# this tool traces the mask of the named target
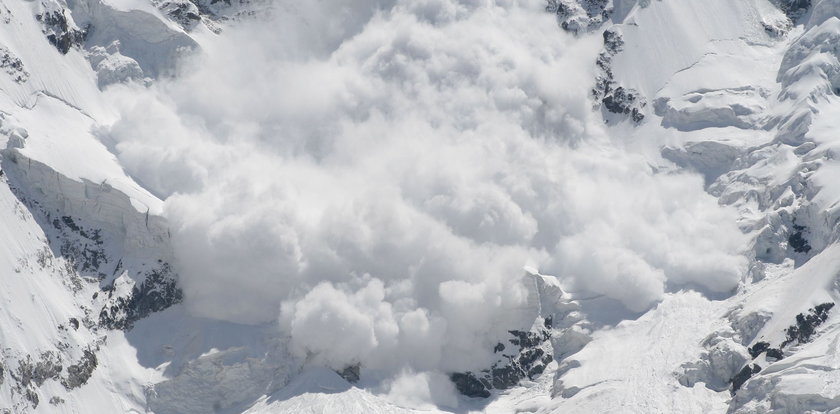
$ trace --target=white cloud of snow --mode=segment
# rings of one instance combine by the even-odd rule
[[[104,133],[127,171],[166,200],[178,270],[190,310],[204,316],[251,324],[279,319],[295,350],[336,368],[355,362],[379,368],[430,370],[475,369],[491,357],[492,345],[521,319],[528,292],[519,283],[525,264],[568,279],[571,289],[585,289],[615,298],[638,312],[660,301],[667,285],[690,283],[722,293],[735,287],[746,263],[737,253],[746,245],[732,212],[717,205],[714,198],[704,193],[700,176],[653,172],[648,159],[607,137],[587,95],[593,81],[592,65],[602,42],[597,34],[571,43],[539,0],[407,0],[394,5],[384,1],[277,2],[273,17],[264,22],[229,30],[202,55],[185,63],[180,78],[150,87],[116,86],[109,92],[122,117]],[[418,379],[405,378],[394,386],[395,394]]]

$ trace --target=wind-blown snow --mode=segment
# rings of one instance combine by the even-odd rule
[[[575,41],[560,32],[541,1],[462,2],[429,0],[388,4],[380,1],[374,14],[346,3],[333,6],[277,2],[274,20],[230,30],[203,55],[185,64],[179,79],[149,88],[117,86],[108,92],[123,116],[101,135],[133,177],[165,200],[187,306],[198,315],[253,324],[278,319],[296,351],[336,368],[356,362],[384,369],[456,370],[480,368],[490,358],[493,346],[510,328],[530,326],[526,291],[519,283],[524,265],[566,278],[567,287],[605,294],[637,312],[651,308],[672,285],[693,284],[715,292],[731,292],[745,271],[746,260],[739,255],[747,243],[735,223],[735,214],[704,192],[701,176],[656,170],[657,160],[625,149],[619,136],[608,139],[587,95],[593,78],[591,66],[601,46],[601,36],[589,35]],[[347,23],[346,30],[334,31],[336,19]]]

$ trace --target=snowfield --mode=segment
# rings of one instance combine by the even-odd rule
[[[282,0],[0,0],[0,413],[494,413],[785,413],[840,412],[840,176],[840,0],[384,0],[301,2]]]

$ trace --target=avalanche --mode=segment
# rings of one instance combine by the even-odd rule
[[[822,412],[840,410],[840,321],[835,305],[840,295],[840,219],[836,129],[840,111],[840,0],[384,0],[304,2],[281,0],[0,0],[0,413],[512,413],[685,413]]]

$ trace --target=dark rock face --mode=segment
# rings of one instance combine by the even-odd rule
[[[106,277],[105,273],[98,270],[108,261],[104,249],[104,243],[101,236],[101,231],[97,229],[87,229],[77,224],[73,217],[67,216],[63,216],[51,219],[52,225],[61,235],[58,249],[61,255],[71,263],[77,272],[84,273],[97,273],[100,280]]]
[[[615,114],[621,114],[628,115],[634,122],[639,123],[645,118],[640,109],[644,104],[640,100],[639,96],[635,92],[619,86],[611,92],[608,88],[606,91],[607,95],[603,98],[602,103],[607,110]]]
[[[166,263],[162,263],[161,267],[146,274],[143,282],[133,287],[131,293],[126,296],[113,296],[113,284],[109,290],[109,300],[102,309],[99,316],[99,322],[100,326],[110,329],[130,330],[137,321],[144,318],[152,313],[161,311],[181,302],[183,298],[183,293],[177,285],[173,274],[170,265]]]
[[[67,278],[66,285],[75,292],[81,291],[84,283],[99,283],[102,291],[108,295],[99,311],[99,326],[108,329],[130,330],[135,322],[155,312],[161,311],[182,301],[183,293],[176,283],[177,276],[168,263],[158,258],[157,263],[124,265],[120,249],[106,250],[106,246],[121,245],[124,235],[100,228],[81,218],[63,214],[46,208],[35,198],[9,180],[9,187],[22,204],[26,206],[48,237],[48,246],[38,253],[37,262],[41,268],[51,267],[58,268]],[[127,273],[130,280],[136,281],[129,291],[120,295],[115,294],[114,284],[119,276]],[[82,321],[87,326],[87,319],[70,324],[76,330]],[[99,296],[97,291],[91,300],[96,301]],[[59,255],[64,261],[54,261]],[[92,304],[98,309],[101,302]]]
[[[97,358],[94,352],[89,349],[87,349],[78,363],[71,365],[67,367],[67,377],[61,381],[63,385],[68,391],[86,384],[88,380],[92,375],[98,364]]]
[[[615,81],[612,66],[613,57],[623,50],[624,42],[620,34],[610,28],[603,33],[604,49],[599,55],[596,64],[600,73],[596,79],[596,84],[591,93],[596,101],[608,113],[614,114],[620,117],[632,119],[638,125],[645,117],[642,109],[648,104],[635,90],[621,86]]]
[[[808,314],[799,313],[796,317],[796,324],[789,327],[786,331],[787,338],[781,345],[782,348],[794,342],[803,343],[809,342],[817,327],[827,320],[829,311],[834,307],[834,303],[830,303],[821,304],[809,310]]]
[[[39,387],[48,379],[58,379],[63,369],[59,355],[51,351],[48,351],[41,354],[39,358],[33,361],[31,355],[27,355],[26,360],[20,362],[17,371],[12,373],[13,378],[23,387],[27,387],[33,384]]]
[[[523,378],[533,379],[542,374],[548,364],[553,360],[553,356],[544,350],[543,346],[550,338],[550,334],[546,329],[535,332],[513,330],[508,332],[513,337],[507,341],[513,346],[513,353],[507,354],[503,353],[501,359],[486,370],[475,372],[454,373],[449,376],[460,393],[467,396],[477,398],[486,398],[490,396],[490,390],[495,389],[503,390],[515,387]],[[504,352],[506,348],[504,344],[500,343],[494,347],[494,353]],[[550,318],[546,320],[546,325],[551,326]]]
[[[90,349],[84,351],[83,355],[78,362],[67,367],[66,372],[62,364],[61,355],[53,351],[47,351],[40,354],[36,359],[27,354],[26,359],[20,361],[16,371],[11,372],[13,390],[26,398],[35,409],[40,401],[37,390],[48,380],[58,381],[69,391],[86,384],[96,368],[98,364],[94,350]],[[0,385],[3,381],[3,373],[2,366],[0,366]],[[67,376],[61,376],[64,371]],[[60,402],[64,402],[59,398]]]
[[[755,374],[761,372],[761,367],[756,364],[751,365],[753,366],[748,365],[743,368],[740,372],[733,377],[731,381],[732,385],[732,391],[733,393],[739,389],[745,382]]]
[[[17,370],[10,372],[13,381],[12,384],[13,390],[21,395],[32,404],[33,408],[36,408],[40,400],[36,388],[40,387],[48,379],[58,380],[63,368],[61,364],[60,355],[51,351],[43,352],[43,353],[34,360],[31,355],[27,355],[25,360],[20,360]]]
[[[450,379],[455,385],[457,390],[463,395],[474,398],[486,398],[490,396],[490,392],[486,389],[490,388],[490,384],[479,381],[473,374],[468,372],[469,373],[454,373],[450,375]]]
[[[771,349],[768,349],[766,354],[768,358],[772,358],[778,360],[780,360],[784,358],[784,356],[781,350],[779,349],[773,348],[769,348]]]
[[[83,29],[76,27],[72,20],[68,18],[66,9],[62,8],[52,10],[48,10],[36,15],[36,19],[43,24],[43,31],[50,43],[54,45],[62,54],[67,54],[72,47],[80,47],[84,42],[88,31],[88,27]]]
[[[781,348],[771,348],[769,343],[761,341],[748,348],[749,355],[754,359],[761,355],[762,353],[766,353],[766,357],[780,360],[784,358]]]
[[[827,320],[829,311],[834,307],[834,303],[827,302],[810,309],[806,315],[801,313],[796,316],[796,324],[791,326],[786,329],[786,338],[778,348],[772,348],[768,342],[760,341],[747,349],[753,360],[765,352],[768,359],[780,360],[784,358],[784,354],[783,349],[787,346],[794,343],[805,343],[809,341],[816,331],[816,328]],[[751,368],[748,363],[731,381],[733,393],[739,389],[752,375],[760,371],[760,367],[754,363]]]
[[[556,14],[558,23],[562,29],[575,34],[583,32],[588,32],[599,28],[604,23],[609,20],[612,13],[611,4],[609,0],[547,0],[546,11]]]
[[[199,8],[192,2],[188,0],[165,0],[158,5],[159,9],[186,30],[192,30],[197,24],[201,22],[201,16]]]
[[[803,234],[807,229],[803,226],[793,224],[793,231],[790,235],[788,239],[788,244],[795,252],[800,253],[808,253],[812,248]]]
[[[354,365],[350,365],[339,371],[336,371],[336,373],[347,381],[351,383],[357,383],[360,379],[360,367],[359,363]]]
[[[812,4],[812,0],[772,0],[772,3],[785,13],[792,21],[795,21],[805,14]]]
[[[17,83],[21,84],[27,82],[30,75],[24,68],[23,62],[10,51],[4,47],[0,47],[0,69],[2,69]]]
[[[756,344],[751,347],[748,348],[748,352],[752,358],[755,358],[770,348],[770,344],[766,342],[757,342]]]

